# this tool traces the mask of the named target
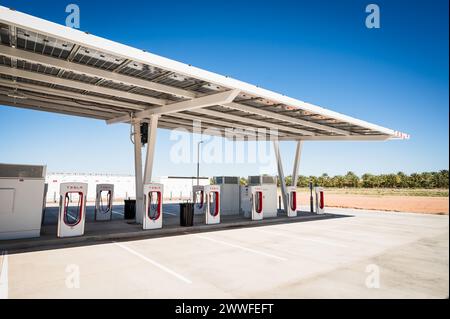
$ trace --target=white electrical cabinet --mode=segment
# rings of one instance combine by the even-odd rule
[[[222,176],[220,177],[214,177],[214,184],[220,186],[220,194],[221,198],[220,207],[221,215],[239,215],[240,207],[240,177]]]
[[[277,182],[277,177],[273,176],[262,175],[260,176],[248,176],[248,186],[261,186],[263,192],[263,196],[264,218],[277,217],[278,208],[277,203],[278,203]]]
[[[0,240],[27,238],[32,238],[40,236],[43,209],[43,200],[45,184],[45,180],[46,166],[40,166],[5,164],[0,164]]]

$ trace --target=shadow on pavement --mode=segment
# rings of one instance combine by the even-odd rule
[[[276,218],[267,218],[260,221],[253,221],[240,215],[221,215],[221,224],[211,225],[205,225],[203,215],[194,215],[194,226],[188,227],[180,227],[179,204],[163,204],[163,229],[143,230],[142,225],[136,224],[134,220],[124,220],[123,205],[113,206],[112,221],[96,222],[94,218],[94,206],[86,206],[86,220],[84,237],[57,238],[58,207],[50,207],[46,209],[40,238],[0,241],[0,251],[6,251],[10,254],[74,247],[87,246],[122,241],[139,240],[164,237],[232,229],[258,227],[279,224],[286,224],[339,218],[352,217],[351,215],[337,214],[325,214],[319,215],[308,212],[299,211],[297,217],[288,217],[280,210]]]

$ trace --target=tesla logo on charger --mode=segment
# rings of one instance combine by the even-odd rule
[[[83,188],[79,186],[69,186],[68,189],[73,190],[80,190]]]

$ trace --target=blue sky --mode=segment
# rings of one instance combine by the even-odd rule
[[[448,29],[448,1],[350,1],[179,1],[129,1],[125,2],[103,1],[2,1],[2,5],[59,23],[64,24],[66,4],[77,3],[81,10],[81,29],[85,31],[244,81],[380,125],[411,134],[411,140],[382,142],[306,142],[303,150],[300,174],[342,174],[350,170],[360,174],[367,172],[377,173],[426,171],[448,169],[449,156]],[[133,173],[133,149],[128,137],[129,127],[125,125],[108,126],[99,121],[0,106],[0,162],[17,163],[45,163],[51,171]],[[159,130],[155,163],[155,175],[195,175],[195,163],[172,165],[169,156],[172,145],[168,131]],[[258,164],[203,164],[203,175],[249,175],[259,173]],[[370,3],[379,4],[381,11],[381,29],[365,28],[365,6]],[[281,149],[286,172],[290,173],[295,147],[293,143],[284,142]]]

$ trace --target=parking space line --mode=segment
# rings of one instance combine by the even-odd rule
[[[287,259],[283,257],[281,257],[267,253],[249,248],[238,245],[223,241],[204,236],[200,235],[193,235],[196,237],[204,239],[213,242],[232,247],[240,249],[249,252],[263,256],[275,259],[282,261],[287,261]]]
[[[174,213],[164,212],[162,213],[165,214],[174,216],[178,216],[178,215]]]
[[[309,238],[305,238],[301,236],[292,235],[288,234],[280,233],[266,230],[256,229],[251,229],[254,231],[284,237],[298,240],[315,242],[318,243],[332,246],[344,248],[348,248],[348,246],[332,242],[314,239]]]
[[[348,230],[336,229],[332,227],[322,228],[324,227],[315,227],[308,225],[306,226],[309,226],[305,229],[302,230],[306,230],[309,231],[328,232],[332,232],[346,234],[353,234],[356,233],[352,230]],[[276,229],[281,231],[285,231],[291,228],[283,227],[275,227],[272,229]]]
[[[8,292],[9,288],[8,283],[8,256],[6,251],[1,255],[3,256],[0,271],[0,299],[8,299]]]
[[[145,256],[130,248],[123,244],[116,242],[114,242],[115,245],[123,249],[136,256],[149,263],[166,272],[172,275],[182,281],[188,284],[192,284],[192,281],[181,275],[159,263]]]
[[[309,230],[322,231],[330,234],[334,238],[339,241],[349,242],[351,239],[353,243],[356,242],[361,245],[379,246],[382,247],[383,245],[371,239],[367,239],[367,237],[362,233],[358,233],[355,231],[347,231],[332,229],[323,229],[316,228],[312,229],[307,229]],[[349,235],[352,236],[348,239],[343,237],[339,237],[339,234],[345,236]],[[276,230],[285,231],[288,229],[277,227]],[[377,233],[376,235],[380,235],[384,237],[386,235],[381,233]],[[316,241],[320,241],[313,239],[305,239],[307,240]],[[297,239],[301,239],[303,237],[296,237]],[[342,247],[349,247],[351,246],[346,246],[342,245]],[[306,235],[310,235],[309,233],[305,233]]]
[[[112,213],[115,214],[124,216],[124,214],[119,212],[117,212],[113,210]]]

